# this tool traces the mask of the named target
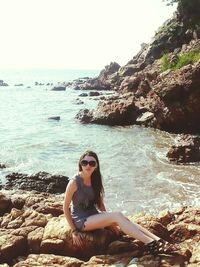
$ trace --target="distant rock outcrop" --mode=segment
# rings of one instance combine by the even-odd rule
[[[91,78],[85,77],[87,78],[78,79],[72,82],[67,85],[69,87],[71,87],[77,90],[113,90],[112,81],[116,79],[117,81],[117,75],[115,78],[115,75],[119,69],[120,67],[120,65],[119,64],[115,62],[111,62],[109,65],[105,66],[106,67],[102,70],[97,78]]]
[[[2,80],[0,80],[0,86],[7,86],[9,85]]]

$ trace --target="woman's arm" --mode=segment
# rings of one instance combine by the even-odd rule
[[[74,180],[70,180],[68,184],[66,189],[64,202],[63,209],[64,213],[68,223],[72,230],[75,230],[76,228],[76,227],[73,222],[70,209],[70,204],[72,200],[73,195],[74,193],[77,189],[76,181]]]
[[[103,211],[107,211],[106,210],[104,202],[103,197],[101,197],[100,202],[98,205],[98,209],[103,212]]]

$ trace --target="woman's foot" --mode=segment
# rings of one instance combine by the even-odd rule
[[[147,248],[149,252],[155,256],[159,254],[177,254],[180,249],[178,245],[171,244],[168,242],[162,239],[158,239],[160,240],[155,240],[147,244]]]

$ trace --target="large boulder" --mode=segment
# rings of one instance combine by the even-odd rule
[[[176,145],[171,146],[167,154],[168,159],[171,161],[178,163],[183,163],[196,162],[200,161],[200,137],[196,136],[186,135],[181,134],[183,135],[178,135],[175,140],[176,144]]]
[[[138,113],[138,109],[135,104],[134,102],[134,98],[132,94],[125,94],[119,97],[113,96],[102,102],[99,102],[97,109],[95,111],[85,110],[81,110],[76,116],[76,118],[80,120],[83,123],[93,123],[109,125],[127,125],[134,124],[136,120]]]
[[[17,189],[32,190],[36,190],[40,192],[57,193],[63,193],[65,190],[68,183],[69,179],[67,176],[57,175],[52,175],[46,172],[41,172],[31,175],[30,175],[19,173],[14,173],[8,174],[5,178],[6,182],[3,186],[4,189],[13,189],[13,188]]]

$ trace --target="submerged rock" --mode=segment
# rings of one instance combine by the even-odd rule
[[[59,121],[60,120],[60,116],[54,116],[47,118],[50,120],[55,120]]]

